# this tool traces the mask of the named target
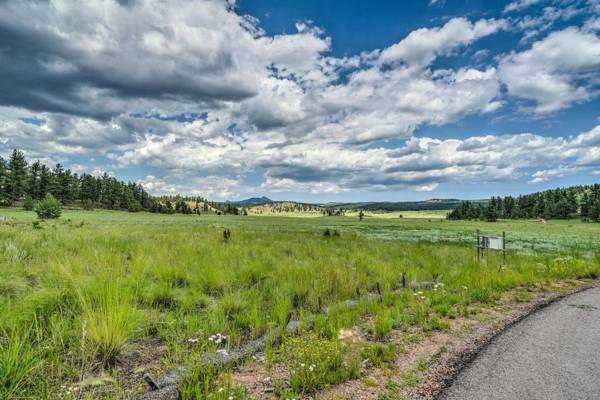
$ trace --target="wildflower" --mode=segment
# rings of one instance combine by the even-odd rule
[[[467,290],[469,289],[465,286],[463,286],[463,290]]]
[[[219,350],[218,349],[216,353],[223,356],[227,356],[229,355],[227,351],[228,350],[222,349]]]
[[[220,333],[216,333],[216,334],[210,336],[208,340],[213,343],[218,345],[226,342],[227,340],[227,336]]]
[[[188,339],[188,343],[191,344],[197,344],[199,340],[197,337],[192,337]]]
[[[224,387],[223,389],[222,387],[218,389],[218,393],[220,393],[224,391]]]

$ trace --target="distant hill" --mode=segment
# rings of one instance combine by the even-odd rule
[[[228,201],[225,203],[239,206],[251,206],[256,205],[273,203],[273,200],[272,200],[267,197],[264,196],[260,197],[255,197],[237,201]]]
[[[323,204],[322,206],[327,208],[344,209],[359,209],[371,211],[410,211],[433,210],[449,210],[454,208],[462,202],[458,199],[429,199],[431,200],[417,201],[385,202],[368,202],[346,203],[331,203]]]

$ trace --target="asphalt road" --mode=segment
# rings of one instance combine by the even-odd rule
[[[559,400],[600,399],[600,288],[593,288],[565,298],[535,313],[509,328],[490,343],[457,377],[453,384],[437,398],[443,400],[497,400],[504,399],[517,400],[521,399],[534,400]]]

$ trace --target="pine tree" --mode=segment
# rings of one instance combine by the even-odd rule
[[[40,182],[41,164],[39,161],[35,161],[31,166],[29,172],[28,187],[27,192],[29,196],[33,199],[41,199],[41,195],[39,185],[40,187]]]
[[[589,214],[591,203],[590,198],[587,192],[584,192],[581,202],[580,214],[582,219],[585,220],[587,219]]]
[[[8,205],[10,202],[10,196],[8,190],[8,169],[6,161],[0,156],[0,205]]]
[[[10,157],[8,167],[9,172],[8,179],[9,195],[12,202],[20,200],[26,192],[27,186],[27,162],[24,155],[21,151],[14,149]]]

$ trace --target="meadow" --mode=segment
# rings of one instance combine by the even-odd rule
[[[282,365],[288,377],[275,391],[276,397],[289,398],[311,395],[326,386],[360,377],[362,359],[384,362],[396,355],[397,349],[385,341],[393,332],[417,327],[423,332],[447,330],[451,319],[472,313],[479,307],[496,302],[503,293],[517,287],[544,287],[558,281],[597,278],[600,271],[600,225],[575,221],[502,221],[491,223],[476,221],[448,221],[441,218],[381,218],[369,214],[362,222],[355,217],[286,218],[274,216],[184,215],[68,210],[57,220],[37,221],[34,213],[15,209],[0,209],[6,220],[0,224],[0,398],[97,399],[130,398],[147,390],[141,375],[150,371],[155,377],[184,365],[201,365],[204,355],[229,351],[258,338],[268,337],[264,363]],[[232,385],[228,372],[216,367],[190,369],[181,385],[182,398],[245,398],[245,388]],[[489,233],[506,232],[508,240],[506,263],[500,254],[488,252],[478,263],[474,243],[476,229]],[[360,328],[369,339],[356,351],[344,345],[343,333]],[[300,322],[300,334],[285,331],[291,318]],[[410,283],[427,281],[434,284],[411,291]],[[400,289],[403,272],[409,281],[405,290]],[[222,236],[225,229],[232,231],[228,241]]]

